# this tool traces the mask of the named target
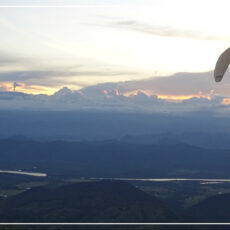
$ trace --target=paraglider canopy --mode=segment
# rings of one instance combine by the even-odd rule
[[[230,48],[229,48],[223,52],[218,59],[215,67],[214,73],[214,77],[216,82],[220,82],[222,79],[230,63]]]

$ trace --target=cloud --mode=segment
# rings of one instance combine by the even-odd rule
[[[217,112],[222,111],[227,108],[227,111],[224,111],[225,115],[229,113],[229,106],[223,105],[221,103],[223,98],[218,97],[214,97],[210,99],[200,98],[183,101],[180,103],[170,102],[159,98],[155,95],[148,96],[143,92],[139,91],[136,95],[132,95],[128,97],[118,94],[114,91],[106,92],[93,95],[89,93],[77,91],[73,91],[65,87],[58,92],[51,96],[45,95],[32,95],[20,93],[6,92],[0,92],[0,109],[10,109],[43,110],[53,111],[57,110],[68,111],[80,110],[95,111],[117,111],[121,112],[150,113],[173,113],[178,114],[190,112],[202,111]]]
[[[14,109],[41,110],[86,110],[115,111],[124,112],[147,113],[174,113],[178,114],[192,112],[202,111],[214,113],[220,113],[229,116],[230,112],[229,97],[216,93],[216,91],[225,89],[229,96],[229,80],[227,79],[222,84],[213,83],[211,71],[204,73],[179,73],[171,76],[159,78],[151,78],[143,80],[114,83],[105,83],[86,87],[80,90],[74,90],[64,87],[53,95],[37,95],[9,92],[0,92],[0,109]],[[165,94],[177,96],[180,100],[166,100],[160,96]],[[192,98],[182,101],[184,94],[191,94]]]
[[[9,54],[10,53],[3,52],[5,51],[0,50],[0,67],[3,66],[7,66],[12,64],[19,63],[23,60],[22,59]]]
[[[217,86],[213,79],[213,75],[212,72],[205,72],[201,73],[178,73],[174,75],[170,76],[161,77],[157,77],[146,79],[139,81],[133,81],[129,83],[126,84],[126,88],[129,84],[128,88],[132,90],[134,90],[139,87],[140,89],[152,91],[156,94],[175,95],[193,95],[201,93],[205,94],[210,93],[210,91],[215,89],[218,87]]]
[[[130,75],[135,74],[134,72],[112,71],[107,71],[109,72],[103,71],[102,72],[96,71],[67,71],[37,70],[26,70],[24,71],[16,71],[0,72],[0,82],[9,82],[14,81],[21,82],[27,85],[27,86],[32,85],[37,85],[54,87],[66,84],[71,84],[81,86],[85,86],[85,84],[80,82],[80,80],[78,83],[78,79],[85,76],[87,77],[91,77],[92,75],[92,78],[96,76],[103,77],[112,77],[126,75]]]
[[[24,82],[33,79],[39,81],[42,79],[44,79],[57,76],[69,76],[69,73],[60,72],[48,71],[40,71],[34,70],[32,71],[20,71],[2,72],[0,74],[0,81],[22,81]]]
[[[145,91],[146,93],[158,95],[181,96],[192,95],[203,96],[211,94],[222,96],[230,96],[230,90],[229,92],[230,84],[230,79],[228,76],[230,75],[230,71],[227,71],[226,75],[222,82],[217,84],[214,80],[213,72],[189,73],[178,73],[173,75],[162,77],[153,77],[141,80],[120,82],[116,83],[107,83],[101,84],[94,86],[90,86],[83,89],[85,92],[91,91],[91,92],[95,91],[112,90],[117,89],[121,94],[125,94],[139,90]]]
[[[224,40],[226,41],[230,39],[228,38],[214,35],[210,34],[204,33],[201,31],[192,30],[188,30],[180,28],[175,28],[171,26],[165,26],[153,24],[150,24],[145,22],[141,22],[133,20],[125,20],[121,21],[118,21],[115,23],[108,25],[117,28],[126,29],[135,31],[148,34],[157,36],[172,37],[177,37],[190,39],[205,40]]]

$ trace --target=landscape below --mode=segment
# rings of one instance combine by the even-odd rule
[[[160,144],[137,144],[131,143],[132,138],[121,140],[82,142],[54,141],[44,142],[15,137],[0,140],[0,181],[0,222],[7,222],[198,222],[230,222],[230,184],[227,179],[229,179],[230,155],[228,149],[210,149],[182,143]],[[189,180],[168,180],[163,178],[191,179]],[[145,179],[156,178],[160,180],[138,180]]]

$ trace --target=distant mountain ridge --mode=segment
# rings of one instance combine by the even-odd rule
[[[80,177],[100,177],[111,178],[115,177],[138,178],[180,177],[195,178],[228,178],[230,165],[230,150],[210,149],[201,148],[186,144],[157,144],[153,145],[147,144],[129,144],[117,141],[99,142],[74,142],[58,141],[46,142],[14,140],[9,139],[5,140],[0,140],[0,169],[5,170],[9,170],[20,169],[26,171],[34,171],[34,166],[38,172],[46,173],[51,176],[54,175]]]
[[[135,144],[187,144],[199,147],[207,148],[226,149],[230,149],[230,135],[226,133],[215,133],[193,132],[183,132],[181,133],[169,133],[138,135],[127,135],[121,138],[120,140],[126,143]]]
[[[105,112],[89,110],[83,111],[40,111],[38,108],[30,111],[17,110],[11,111],[0,110],[0,138],[6,138],[17,135],[23,135],[31,139],[40,140],[70,140],[74,141],[83,140],[94,141],[110,139],[120,139],[128,134],[133,136],[158,135],[170,133],[177,135],[178,134],[195,133],[212,134],[214,133],[230,135],[230,120],[229,116],[225,117],[219,117],[212,113],[198,111],[198,113],[186,113],[181,116],[173,114],[149,113],[148,114],[127,112]],[[218,141],[222,139],[222,137],[214,141]]]

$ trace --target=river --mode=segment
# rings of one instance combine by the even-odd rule
[[[183,181],[192,181],[205,182],[209,182],[213,183],[218,182],[216,183],[230,182],[230,179],[213,179],[195,178],[92,178],[90,179],[101,180],[114,180],[131,181],[141,181],[158,182],[166,182]]]
[[[9,170],[0,170],[0,173],[14,174],[25,175],[39,177],[46,177],[47,175],[46,173],[34,172],[19,171]]]

